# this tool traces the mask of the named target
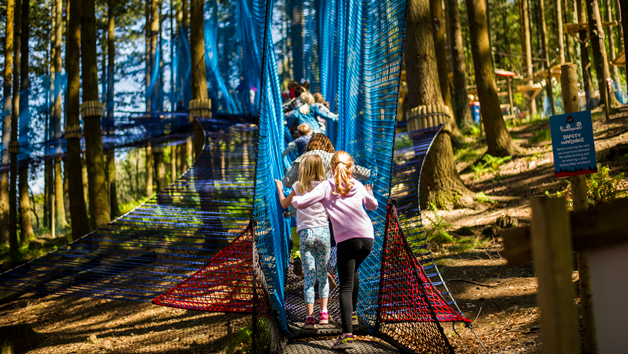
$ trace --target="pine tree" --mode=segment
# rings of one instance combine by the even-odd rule
[[[107,55],[108,59],[107,66],[107,78],[106,107],[106,121],[107,133],[112,139],[115,135],[114,120],[114,85],[115,63],[115,27],[116,5],[114,0],[108,0],[108,8]],[[114,217],[119,214],[119,208],[117,200],[116,181],[115,146],[114,142],[108,147],[107,154],[107,178],[109,186],[109,196],[111,211],[111,216]]]
[[[552,87],[552,76],[550,63],[548,49],[546,28],[544,0],[540,0],[540,11],[542,26],[541,25],[542,48],[544,55],[544,67],[547,74],[546,88],[551,108],[552,115],[556,115]]]
[[[440,92],[438,72],[433,38],[430,8],[430,0],[410,0],[407,4],[405,54],[407,58],[417,58],[417,60],[407,60],[405,64],[408,89],[408,94],[407,98],[410,108],[426,105],[440,105],[444,103]],[[435,139],[424,163],[420,186],[420,203],[424,208],[431,203],[436,203],[438,207],[449,207],[457,200],[466,200],[471,201],[471,193],[464,185],[455,168],[450,134],[446,131],[442,131]]]
[[[586,9],[589,20],[589,32],[593,54],[595,68],[598,82],[598,86],[600,94],[600,103],[605,104],[607,99],[606,95],[607,91],[605,88],[607,84],[606,79],[611,77],[607,56],[606,47],[604,41],[605,36],[602,24],[597,0],[586,0]],[[617,101],[612,95],[608,99],[611,106],[619,105]]]
[[[590,63],[588,45],[589,44],[587,31],[585,30],[579,32],[581,56],[581,65],[584,91],[588,109],[593,109],[592,104],[594,97],[594,91],[590,68]],[[585,0],[576,0],[576,8],[578,23],[587,23],[584,1]]]
[[[446,26],[442,0],[430,0],[430,10],[431,10],[435,49],[436,53],[441,94],[445,105],[451,108],[449,109],[453,112],[448,75],[449,71],[447,47],[445,33],[446,35]]]
[[[485,1],[480,1],[466,0],[467,10],[470,26],[471,43],[476,83],[481,106],[481,112],[485,129],[488,148],[487,153],[493,156],[506,156],[513,155],[516,151],[510,135],[507,129],[503,118],[497,93],[497,89],[491,55],[491,50],[489,45],[486,6]]]
[[[207,93],[206,70],[205,57],[204,28],[204,19],[203,15],[204,11],[204,0],[191,0],[191,48],[192,70],[192,95],[193,99],[207,99]]]
[[[5,57],[4,64],[4,76],[3,80],[4,100],[2,115],[3,119],[2,144],[2,153],[1,162],[4,166],[10,163],[9,145],[10,141],[11,121],[11,102],[12,96],[13,62],[14,30],[14,20],[15,4],[14,0],[7,0],[6,9],[6,29],[4,53]],[[9,171],[5,169],[0,174],[0,244],[5,244],[9,242]]]
[[[69,0],[68,23],[66,35],[66,71],[68,78],[66,97],[66,118],[65,137],[67,141],[67,153],[65,169],[67,174],[72,233],[72,238],[75,240],[90,232],[90,226],[87,213],[85,185],[87,184],[87,178],[84,179],[83,174],[80,140],[82,135],[79,118],[80,102],[80,73],[79,69],[80,51],[80,34],[81,0]]]
[[[453,112],[457,123],[460,128],[464,130],[473,124],[473,120],[471,116],[470,106],[467,89],[466,69],[460,21],[460,13],[458,5],[458,0],[448,0],[447,8],[449,15],[449,24],[451,36],[449,40],[452,55],[453,67],[454,89],[453,102]]]
[[[18,228],[17,203],[17,176],[18,172],[17,163],[19,150],[18,135],[18,130],[20,86],[20,74],[21,34],[14,37],[13,56],[14,54],[13,87],[11,128],[9,148],[10,158],[10,179],[9,202],[9,236],[10,250],[12,255],[16,255],[18,251],[19,243],[17,232]],[[15,28],[21,28],[21,0],[15,0],[14,5],[14,24]]]
[[[30,118],[29,105],[28,101],[29,97],[30,84],[29,79],[29,58],[30,18],[30,0],[22,0],[22,21],[21,36],[24,43],[21,47],[21,67],[20,71],[21,81],[20,92],[21,90],[20,101],[20,110],[26,113],[21,115],[29,120]],[[31,241],[34,237],[34,233],[31,220],[31,210],[28,185],[29,181],[29,164],[22,164],[19,169],[19,173],[20,215],[20,245],[22,246]],[[28,138],[29,131],[28,124],[23,124],[19,135]]]
[[[83,103],[82,107],[84,126],[88,180],[89,204],[92,228],[100,227],[110,222],[110,213],[109,198],[105,175],[105,167],[102,144],[101,122],[102,114],[102,106],[99,100],[95,21],[95,0],[82,0],[81,27],[81,46],[83,89]]]
[[[519,0],[520,10],[521,35],[522,41],[522,49],[524,52],[525,57],[524,70],[526,79],[529,79],[527,83],[532,85],[533,81],[532,50],[529,14],[529,0]],[[527,100],[528,104],[528,114],[532,116],[536,115],[536,102],[534,98],[530,100]]]
[[[61,115],[62,111],[61,100],[62,93],[61,86],[61,77],[62,59],[61,55],[62,33],[62,15],[63,11],[62,4],[62,0],[55,0],[54,7],[55,5],[55,40],[54,44],[55,48],[54,62],[55,72],[57,75],[54,84],[54,115],[55,117],[54,136],[57,147],[56,152],[62,153],[61,140],[62,135],[61,128]],[[55,205],[56,225],[61,230],[65,229],[67,225],[64,202],[62,169],[61,166],[62,161],[61,157],[57,157],[54,162],[55,194]]]

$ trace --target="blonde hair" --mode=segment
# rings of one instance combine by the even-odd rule
[[[350,154],[344,151],[336,151],[331,160],[331,165],[334,170],[334,178],[336,187],[336,191],[331,193],[337,195],[348,196],[350,190],[353,186],[352,177],[352,171],[354,162]]]
[[[298,187],[301,193],[309,192],[313,189],[312,182],[315,181],[323,181],[325,178],[325,173],[321,157],[317,155],[309,155],[304,159],[300,162],[299,169],[299,178]]]
[[[313,96],[316,103],[325,103],[323,95],[320,93],[315,93],[314,96]]]
[[[314,97],[311,93],[306,91],[307,92],[303,92],[299,97],[300,101],[304,104],[311,104],[315,103]]]
[[[305,123],[301,123],[297,128],[298,131],[303,135],[309,135],[311,131],[311,127],[307,124]]]

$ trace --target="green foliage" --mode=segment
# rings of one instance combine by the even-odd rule
[[[480,130],[479,126],[475,125],[470,125],[468,129],[468,134],[470,134],[472,136],[479,136],[480,134]]]
[[[427,215],[424,216],[431,222],[431,228],[426,231],[426,236],[430,246],[437,250],[441,249],[444,244],[448,244],[456,242],[452,235],[446,230],[452,225],[447,223],[438,215],[437,210],[434,203],[430,203],[429,210],[434,213],[434,219],[433,219]]]
[[[410,147],[414,144],[413,143],[409,137],[410,136],[404,135],[402,135],[395,139],[395,149],[398,150]]]
[[[476,195],[476,201],[482,203],[486,203],[497,204],[498,202],[492,199],[483,192],[481,192]]]
[[[455,154],[455,161],[457,161],[470,162],[476,160],[479,155],[481,155],[481,150],[479,149],[475,149],[468,147],[469,148],[465,148],[457,150]]]
[[[499,157],[495,157],[489,154],[486,154],[481,161],[471,167],[474,172],[474,179],[477,179],[488,173],[495,173],[499,171],[499,167],[508,161],[510,161],[512,157],[511,156]]]
[[[540,129],[535,132],[535,133],[533,137],[528,141],[533,144],[537,144],[544,141],[550,141],[551,139],[551,131],[548,129]]]
[[[623,172],[611,178],[609,167],[598,164],[598,172],[589,176],[587,179],[587,202],[591,205],[595,206],[597,205],[609,203],[618,198],[620,193],[619,186],[624,177],[624,173]]]
[[[250,352],[252,349],[252,341],[251,337],[252,333],[252,329],[249,325],[249,328],[242,328],[234,334],[225,349],[225,354],[241,354]]]

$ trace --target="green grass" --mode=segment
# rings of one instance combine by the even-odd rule
[[[529,139],[529,142],[533,144],[537,144],[544,141],[550,141],[551,139],[551,131],[548,129],[540,129],[535,132],[535,133],[533,137]]]

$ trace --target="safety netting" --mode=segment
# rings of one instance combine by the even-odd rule
[[[240,235],[250,222],[253,199],[254,154],[256,141],[255,128],[248,125],[237,125],[222,119],[211,119],[203,123],[210,128],[204,150],[197,158],[193,166],[169,186],[140,206],[110,223],[67,245],[0,275],[0,289],[18,291],[118,299],[149,302],[184,281]]]

